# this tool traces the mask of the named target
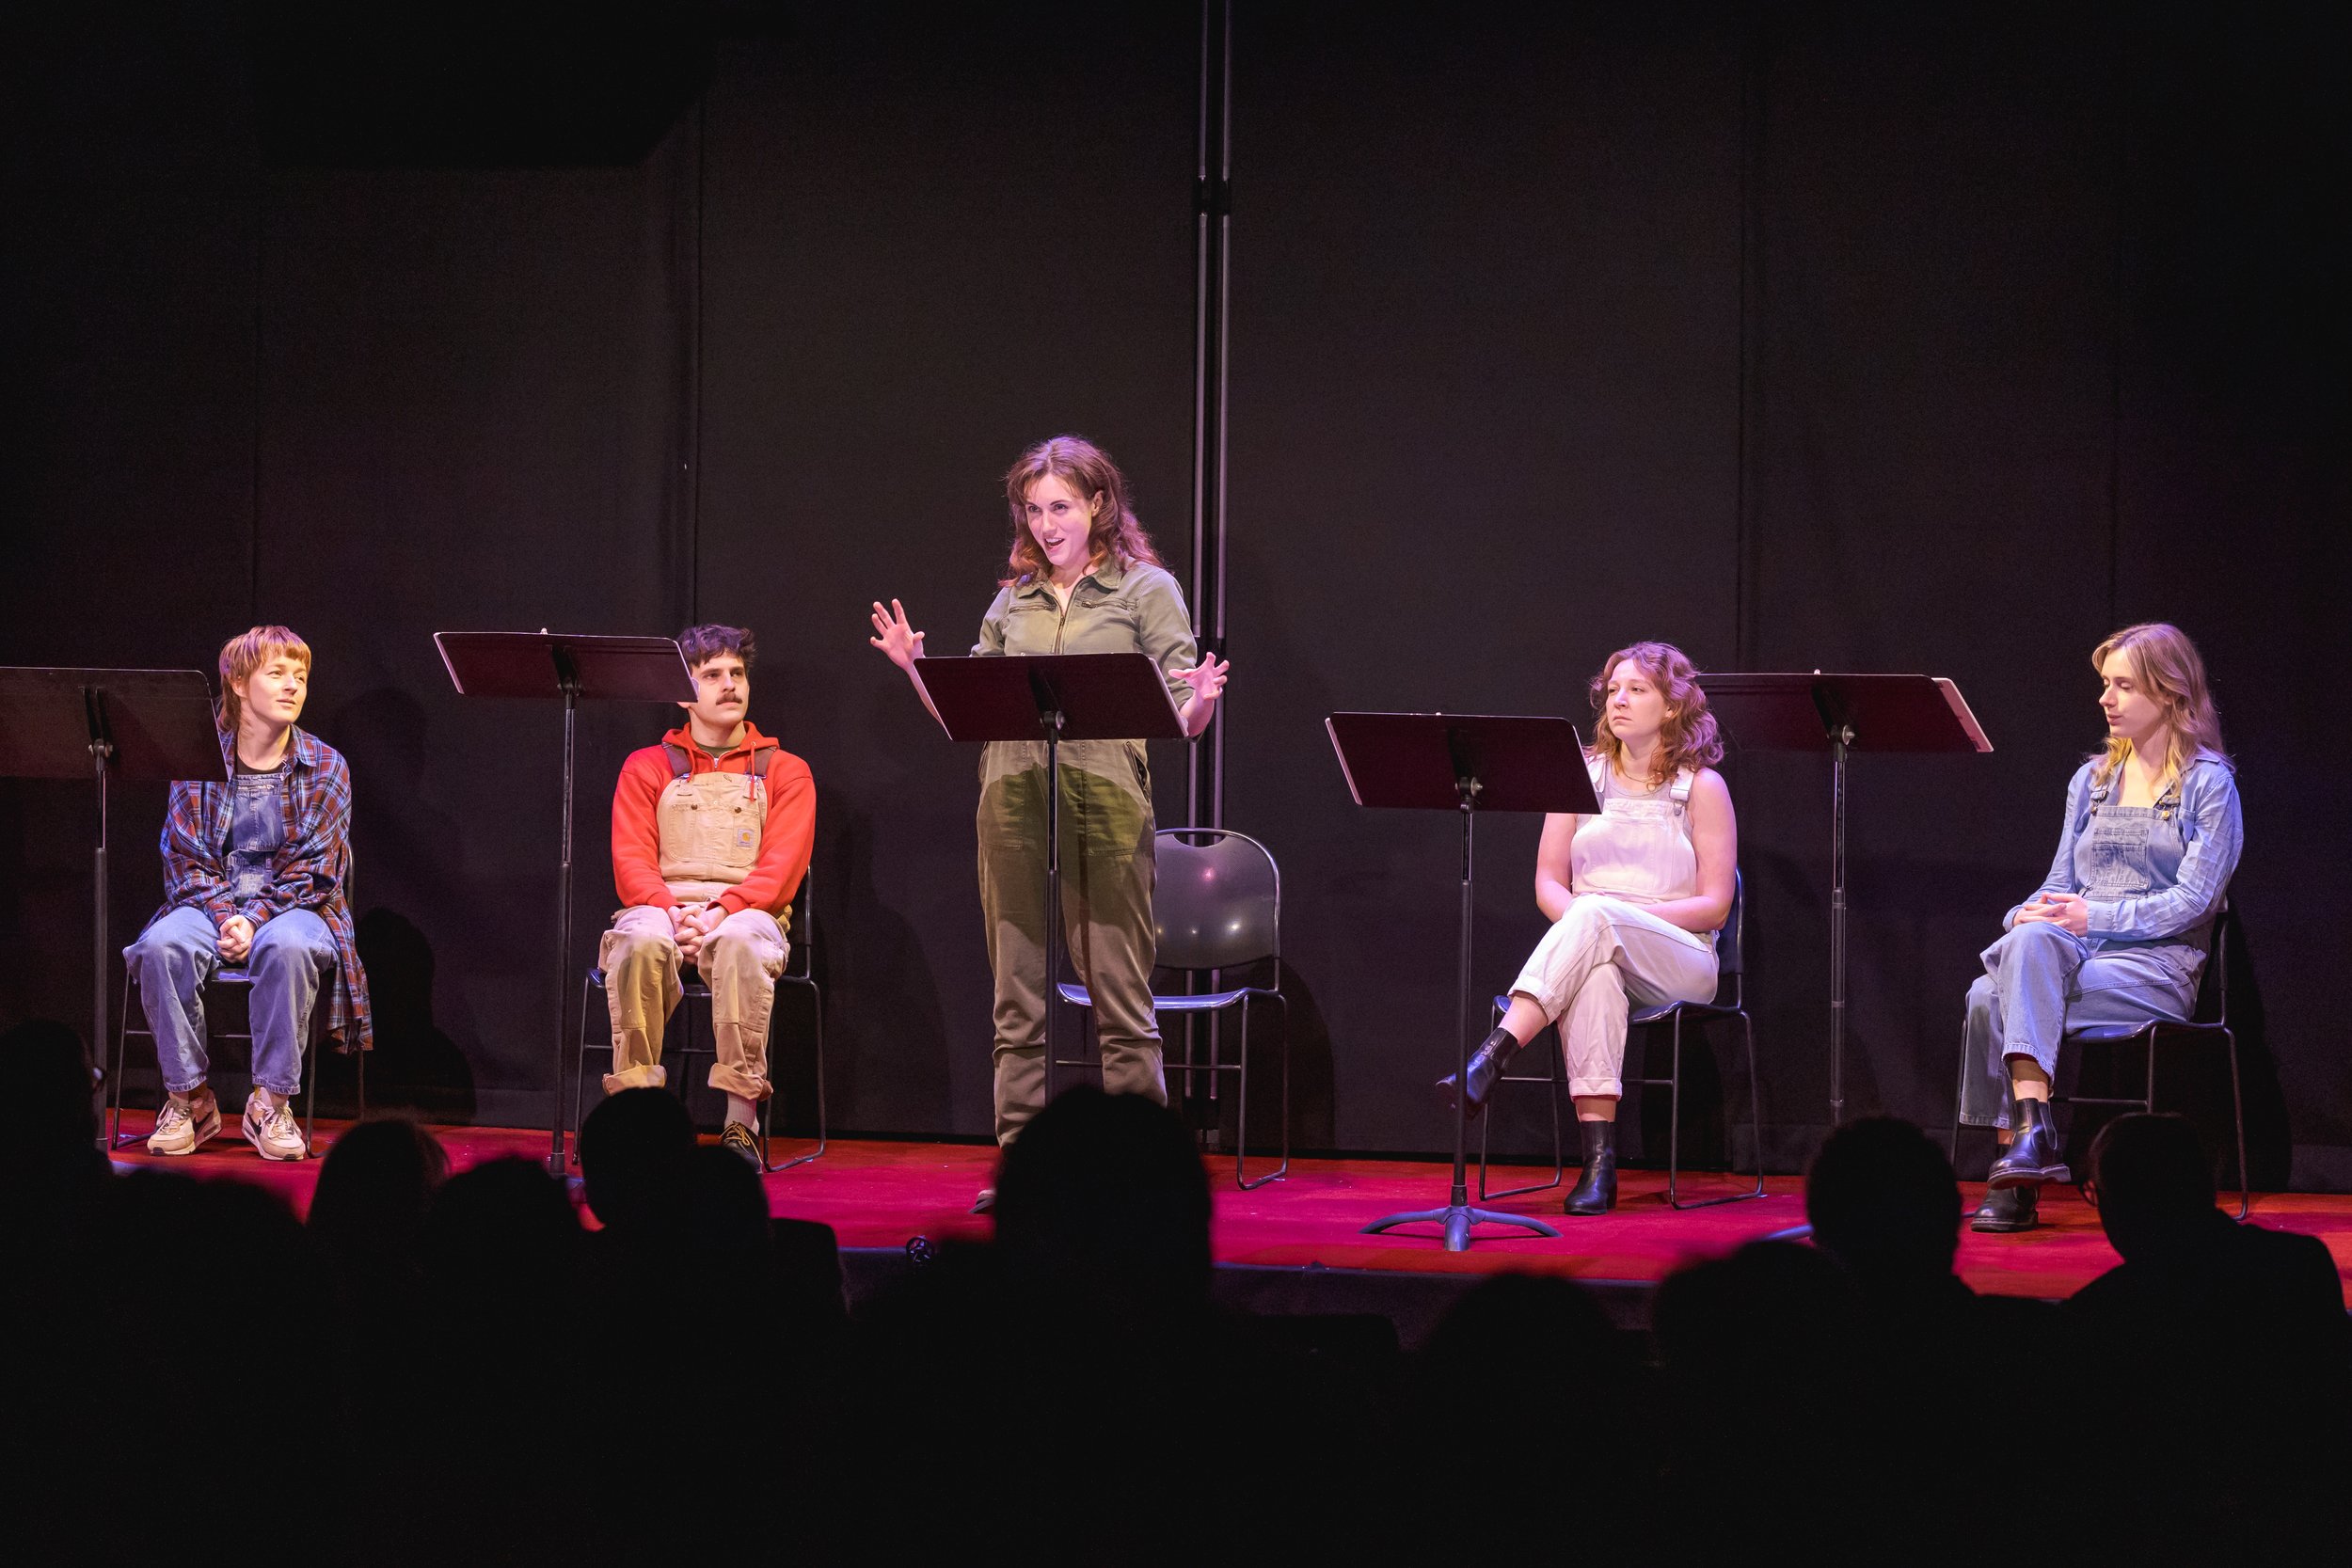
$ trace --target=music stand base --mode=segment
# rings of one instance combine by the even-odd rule
[[[1541,1237],[1558,1239],[1561,1233],[1549,1225],[1529,1217],[1483,1209],[1458,1203],[1440,1208],[1390,1215],[1364,1227],[1359,1234],[1377,1234],[1399,1226],[1416,1223],[1442,1224],[1444,1235],[1443,1250],[1454,1254],[1469,1250],[1473,1225],[1492,1224],[1527,1229]]]

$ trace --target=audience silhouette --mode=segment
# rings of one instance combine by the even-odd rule
[[[1992,1476],[2009,1524],[2059,1555],[2244,1558],[2335,1527],[2330,1488],[2345,1463],[2352,1355],[2338,1270],[2318,1241],[2235,1223],[2217,1209],[2207,1152],[2177,1117],[2121,1117],[2093,1144],[2089,1188],[2122,1262],[2061,1307],[1977,1295],[1953,1275],[1963,1202],[1943,1151],[1909,1123],[1873,1117],[1837,1129],[1811,1166],[1804,1196],[1815,1244],[1763,1241],[1679,1270],[1647,1301],[1505,1273],[1465,1290],[1409,1355],[1385,1317],[1241,1314],[1216,1305],[1208,1178],[1183,1122],[1161,1106],[1081,1086],[1057,1099],[1002,1155],[993,1240],[919,1246],[847,1307],[841,1256],[828,1227],[771,1217],[758,1175],[730,1151],[699,1145],[682,1103],[662,1089],[611,1095],[583,1125],[578,1195],[533,1161],[495,1159],[457,1173],[428,1129],[389,1117],[346,1129],[323,1164],[306,1226],[262,1187],[112,1167],[97,1151],[92,1070],[72,1029],[32,1023],[0,1037],[21,1117],[0,1152],[15,1200],[0,1210],[0,1299],[24,1354],[0,1360],[0,1409],[76,1464],[40,1500],[94,1549],[143,1550],[239,1528],[340,1560],[643,1561],[694,1538],[814,1561],[941,1559],[992,1542],[1042,1562],[1664,1556],[1756,1551],[1795,1509],[1811,1556],[1942,1555],[1994,1540],[1974,1525]]]
[[[2166,1557],[2248,1558],[2260,1548],[2307,1544],[2342,1527],[2335,1499],[2352,1431],[2352,1365],[2341,1276],[2326,1246],[2315,1239],[2237,1222],[2217,1209],[2210,1156],[2191,1124],[2176,1115],[2126,1115],[2105,1126],[2091,1147],[2090,1193],[2122,1263],[2075,1293],[2061,1309],[2083,1397],[2100,1411],[2110,1439],[2085,1447],[2086,1478],[2115,1506],[2086,1537]]]

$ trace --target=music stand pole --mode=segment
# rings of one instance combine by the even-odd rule
[[[1049,754],[1046,864],[1044,1028],[1044,1098],[1049,1104],[1053,1099],[1055,1068],[1057,1057],[1058,979],[1063,941],[1058,824],[1059,803],[1058,748],[1066,719],[1057,703],[1041,710],[1040,717]]]
[[[1415,1223],[1438,1223],[1443,1227],[1443,1249],[1448,1252],[1468,1251],[1473,1226],[1484,1223],[1523,1228],[1542,1237],[1557,1239],[1561,1232],[1547,1223],[1526,1216],[1471,1206],[1467,1179],[1468,1096],[1456,1091],[1454,1113],[1454,1154],[1450,1193],[1446,1207],[1391,1214],[1362,1227],[1362,1233],[1378,1234],[1399,1226]],[[1471,1010],[1474,891],[1473,828],[1476,798],[1483,786],[1474,776],[1458,778],[1461,858],[1457,948],[1457,1057],[1455,1085],[1462,1085],[1466,1079]]]
[[[109,800],[112,783],[217,779],[220,768],[219,736],[214,724],[210,688],[199,672],[135,669],[0,667],[0,777],[88,781],[94,789],[98,826],[91,855],[93,961],[90,1060],[94,1065],[112,1061],[110,1019],[113,963],[110,906]],[[102,1130],[98,1148],[109,1147]]]
[[[1182,738],[1184,728],[1162,671],[1140,652],[1117,654],[925,657],[915,671],[946,735],[958,742],[1044,741],[1048,752],[1045,876],[1044,1090],[1050,1101],[1058,1049],[1059,970],[1063,949],[1059,828],[1059,746],[1065,741]]]
[[[548,1168],[559,1180],[566,1177],[565,1119],[562,1115],[564,1055],[567,1043],[573,917],[577,710],[580,686],[578,671],[567,650],[559,646],[552,651],[563,705],[562,836],[555,958],[557,979],[552,1070],[556,1114],[551,1117],[551,1147]]]
[[[108,1060],[107,1043],[110,1003],[109,995],[111,973],[108,840],[108,770],[115,750],[101,729],[102,714],[98,702],[90,703],[93,732],[88,747],[92,761],[97,814],[97,834],[93,856],[93,1030],[90,1048],[95,1061]],[[103,1148],[106,1135],[101,1119],[101,1143]]]
[[[675,641],[665,637],[555,634],[537,632],[438,632],[434,639],[455,690],[464,697],[544,700],[552,695],[563,703],[559,907],[556,912],[555,1044],[551,1092],[549,1171],[560,1180],[566,1175],[564,1060],[567,1044],[573,927],[574,851],[578,705],[582,699],[691,703],[696,689]]]
[[[1326,725],[1352,794],[1360,806],[1433,810],[1450,804],[1460,824],[1456,996],[1456,1085],[1464,1084],[1470,1048],[1474,899],[1474,822],[1478,811],[1569,812],[1597,810],[1575,729],[1566,720],[1513,716],[1344,713],[1329,716]],[[1467,1251],[1477,1224],[1502,1225],[1557,1239],[1557,1229],[1532,1217],[1471,1206],[1467,1175],[1468,1099],[1457,1091],[1454,1098],[1454,1157],[1448,1202],[1444,1207],[1391,1214],[1362,1227],[1373,1235],[1410,1223],[1438,1223],[1446,1252]]]
[[[1833,812],[1833,838],[1830,936],[1831,1004],[1829,1048],[1830,1099],[1833,1127],[1843,1124],[1842,1064],[1848,1011],[1848,900],[1847,774],[1849,751],[1855,735],[1851,724],[1840,724],[1829,732],[1832,757]]]
[[[1704,677],[1709,703],[1737,750],[1829,750],[1831,762],[1830,977],[1829,1095],[1833,1126],[1844,1121],[1843,1064],[1849,1012],[1849,766],[1851,750],[1859,742],[1881,753],[1987,752],[1993,748],[1955,683],[1946,677],[1878,673],[1843,673],[1817,672],[1714,673]]]

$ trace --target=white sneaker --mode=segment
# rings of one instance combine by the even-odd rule
[[[163,1156],[190,1155],[222,1130],[217,1099],[208,1090],[198,1090],[186,1100],[168,1096],[147,1143],[149,1153]]]
[[[242,1133],[264,1160],[294,1161],[305,1159],[310,1151],[288,1104],[273,1107],[258,1090],[248,1097],[242,1120]]]

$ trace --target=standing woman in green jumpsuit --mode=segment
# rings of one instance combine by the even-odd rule
[[[1164,672],[1188,737],[1200,736],[1212,721],[1230,667],[1215,658],[1200,659],[1180,587],[1164,566],[1128,504],[1126,483],[1107,453],[1084,439],[1065,435],[1024,451],[1005,477],[1012,535],[1006,577],[982,620],[974,657],[1144,652]],[[1154,821],[1145,746],[1129,741],[1064,741],[1060,749],[1063,918],[1073,967],[1092,996],[1106,1090],[1166,1101],[1160,1040],[1148,987],[1156,951],[1152,910]],[[1041,1107],[1044,1091],[1046,746],[1039,741],[990,742],[982,752],[977,815],[978,879],[994,986],[994,1105],[997,1140],[1009,1145]],[[931,705],[918,670],[924,639],[896,599],[872,606],[873,645],[906,672],[928,708]],[[975,1212],[992,1205],[992,1190],[982,1192]]]

